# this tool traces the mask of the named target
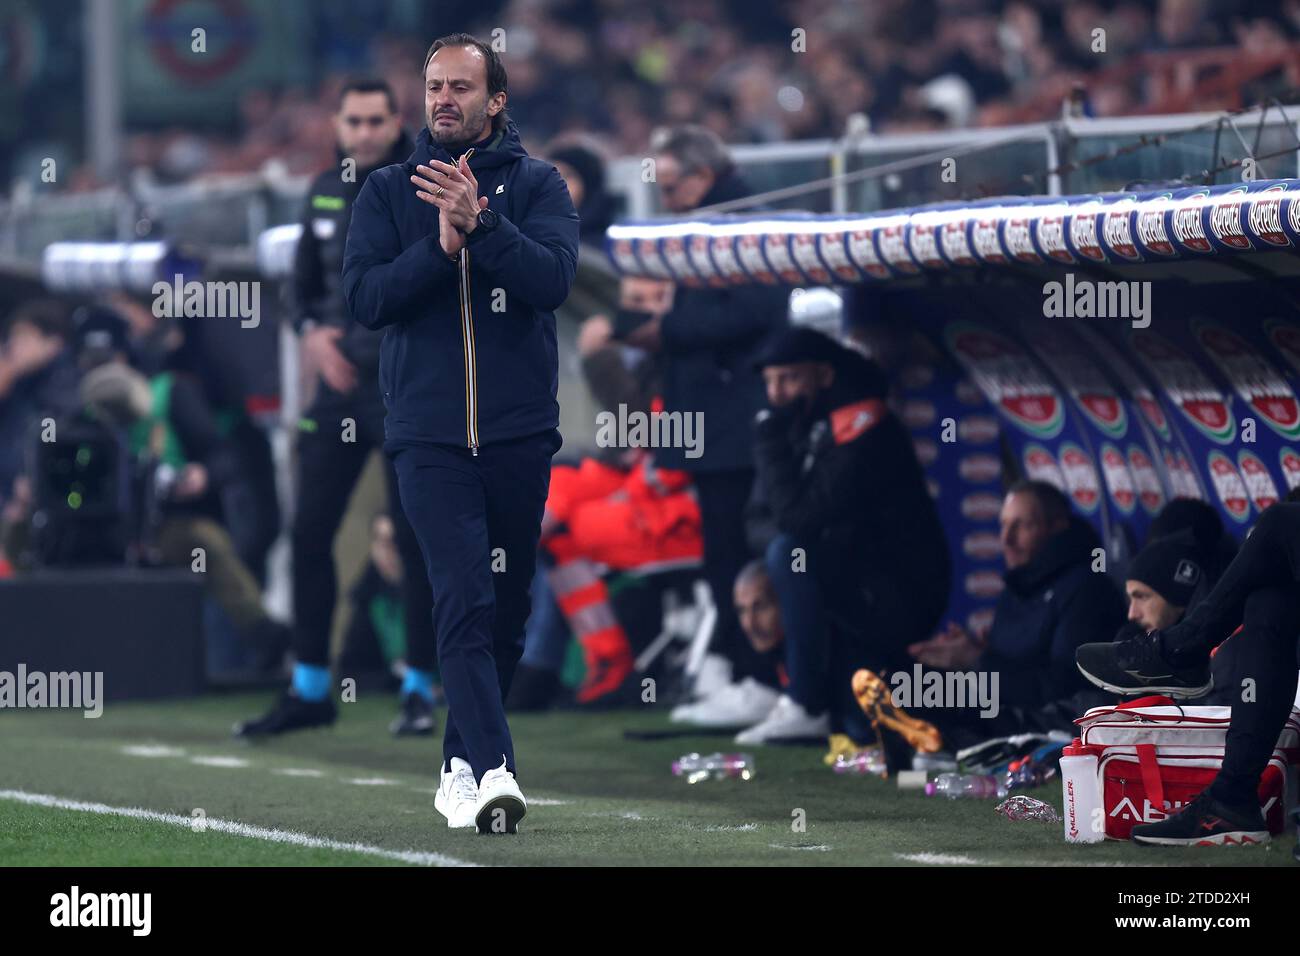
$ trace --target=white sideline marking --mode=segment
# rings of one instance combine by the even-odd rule
[[[354,785],[365,786],[379,786],[396,785],[398,781],[391,779],[379,777],[371,777],[367,778],[349,778],[344,781]]]
[[[539,798],[527,797],[527,801],[530,806],[560,806],[567,805],[572,801],[549,798]]]
[[[357,842],[348,843],[301,833],[212,818],[207,818],[204,825],[207,830],[238,836],[311,848],[358,853],[420,865],[433,866],[473,866],[477,865],[436,852],[391,850]],[[126,817],[192,828],[192,817],[132,807],[119,807],[15,790],[0,790],[0,799],[47,807]]]
[[[191,758],[191,762],[197,765],[228,768],[244,768],[250,765],[248,760],[242,758],[226,756],[197,756]]]
[[[771,848],[792,850],[815,851],[826,852],[832,849],[830,845],[795,845],[777,844],[773,843],[768,845]]]
[[[322,770],[306,768],[278,768],[273,770],[274,773],[292,777],[304,777],[317,778],[325,776]]]
[[[176,757],[185,756],[185,751],[181,748],[163,745],[128,745],[121,748],[121,752],[126,755],[149,758]]]
[[[710,825],[705,827],[705,832],[745,832],[754,831],[758,829],[757,823],[747,823],[739,825]]]
[[[912,854],[894,854],[897,858],[913,862],[940,865],[977,865],[981,862],[974,858],[963,855],[942,854],[925,852]]]

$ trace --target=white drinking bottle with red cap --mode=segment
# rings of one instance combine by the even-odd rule
[[[1071,843],[1091,843],[1103,841],[1105,835],[1105,822],[1098,770],[1097,757],[1083,746],[1079,737],[1061,751],[1060,768],[1063,790],[1063,817],[1065,840]]]

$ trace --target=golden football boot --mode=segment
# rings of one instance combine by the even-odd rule
[[[907,714],[903,709],[893,705],[887,685],[877,674],[867,669],[862,669],[853,674],[852,689],[859,705],[871,720],[878,732],[881,727],[890,729],[901,735],[916,751],[923,753],[934,753],[942,750],[943,744],[940,732],[933,724]]]

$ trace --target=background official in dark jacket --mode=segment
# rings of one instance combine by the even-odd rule
[[[659,351],[665,413],[703,414],[703,446],[699,457],[688,457],[682,448],[659,448],[655,456],[658,467],[690,471],[699,500],[704,543],[704,569],[718,613],[712,648],[732,660],[734,678],[755,677],[768,683],[776,682],[770,666],[755,653],[741,631],[731,599],[734,578],[751,557],[746,546],[744,510],[753,486],[752,421],[764,402],[762,382],[752,361],[773,333],[786,325],[787,290],[759,285],[730,288],[676,288],[671,310],[639,331],[633,344]],[[750,193],[721,139],[704,127],[686,126],[666,130],[652,142],[656,181],[664,206],[675,214],[742,198]]]
[[[444,765],[435,805],[453,827],[476,826],[480,832],[512,832],[527,807],[515,779],[515,756],[503,705],[522,647],[552,457],[559,447],[557,388],[558,361],[553,310],[566,300],[576,270],[579,221],[563,180],[552,165],[528,157],[505,113],[507,72],[489,44],[459,33],[434,42],[424,67],[426,126],[406,164],[372,174],[358,197],[345,254],[344,288],[354,319],[369,329],[387,329],[381,352],[380,379],[387,410],[385,447],[398,472],[402,501],[419,540],[434,597],[439,666],[449,710],[444,739]]]
[[[354,201],[372,171],[404,160],[412,146],[401,127],[392,90],[381,80],[355,80],[343,86],[335,122],[338,139],[338,164],[316,177],[308,191],[294,265],[295,327],[301,337],[304,355],[320,372],[316,396],[300,420],[297,444],[297,505],[291,539],[294,616],[292,647],[296,661],[291,688],[264,717],[237,726],[240,736],[261,736],[331,723],[338,712],[330,694],[329,639],[337,595],[333,542],[357,482],[372,451],[382,446],[384,410],[377,380],[381,335],[350,321],[340,284],[343,253]],[[385,474],[396,540],[407,572],[403,578],[407,670],[402,689],[401,712],[390,728],[397,734],[427,734],[433,732],[433,671],[436,665],[430,593],[417,543],[399,503],[395,471],[386,461]]]

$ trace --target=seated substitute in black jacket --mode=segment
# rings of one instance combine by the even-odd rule
[[[950,580],[950,561],[945,536],[906,429],[886,405],[886,378],[875,362],[809,328],[790,328],[777,335],[759,359],[771,408],[758,414],[755,449],[758,492],[779,533],[768,551],[769,567],[775,568],[773,548],[790,551],[779,559],[796,570],[801,556],[822,600],[817,613],[786,584],[777,587],[786,629],[790,695],[812,714],[829,707],[831,731],[860,735],[862,716],[851,691],[851,677],[859,667],[884,671],[906,661],[906,646],[931,632],[945,610]]]
[[[986,636],[972,636],[953,623],[945,633],[910,648],[915,659],[931,667],[960,670],[972,667],[998,674],[999,708],[1033,709],[1070,696],[1087,687],[1073,665],[1075,648],[1090,641],[1110,640],[1125,620],[1125,607],[1120,591],[1104,571],[1093,571],[1094,551],[1102,545],[1091,525],[1071,512],[1068,498],[1051,483],[1024,480],[1012,485],[1004,499],[1000,516],[1000,537],[1005,565],[1004,588],[995,606],[993,621]]]
[[[502,701],[520,657],[552,455],[559,449],[555,309],[566,300],[576,270],[579,221],[563,181],[553,166],[527,156],[514,126],[505,116],[506,72],[492,47],[463,33],[435,41],[425,62],[426,126],[408,162],[371,173],[356,202],[344,256],[344,289],[353,319],[370,328],[385,328],[379,374],[387,410],[385,448],[398,474],[401,501],[419,541],[433,595],[438,662],[449,710],[444,737],[445,767],[435,804],[451,825],[512,833],[526,806],[513,776],[516,762]]]

